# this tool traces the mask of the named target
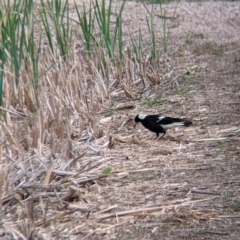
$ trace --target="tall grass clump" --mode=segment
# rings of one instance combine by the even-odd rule
[[[77,12],[79,23],[79,24],[81,27],[82,33],[84,37],[84,43],[89,57],[91,57],[93,53],[93,46],[94,42],[96,42],[94,35],[94,30],[95,18],[94,9],[91,0],[90,3],[89,10],[87,11],[84,3],[83,6],[83,13],[81,13],[81,12],[75,1],[75,7]]]
[[[160,68],[159,69],[160,65],[164,64],[162,60],[163,56],[167,54],[167,45],[168,43],[167,28],[165,12],[162,6],[162,1],[153,2],[158,4],[146,4],[147,1],[142,3],[147,13],[146,18],[146,28],[145,32],[148,33],[143,35],[143,28],[139,25],[138,35],[134,34],[129,31],[131,45],[130,46],[132,57],[134,60],[134,64],[137,68],[142,81],[143,87],[144,89],[148,84],[153,85],[161,83],[161,77],[159,77],[163,74],[159,72]],[[155,20],[156,13],[156,9],[159,9],[160,13],[161,22]]]
[[[1,3],[1,8],[3,12],[1,27],[1,40],[2,40],[1,44],[3,53],[2,56],[3,61],[6,63],[7,60],[9,60],[11,71],[14,72],[16,86],[20,85],[19,84],[19,80],[22,63],[24,59],[24,46],[26,35],[26,31],[25,26],[27,23],[28,17],[27,15],[32,13],[27,13],[25,6],[25,4],[20,1],[14,1],[13,6],[8,2],[6,6],[5,2]]]
[[[37,89],[38,73],[37,69],[38,55],[35,48],[34,26],[33,5],[33,0],[21,1],[13,1],[11,4],[10,1],[4,1],[0,3],[1,15],[1,43],[0,51],[1,71],[0,75],[1,81],[1,97],[0,101],[3,105],[3,92],[4,81],[6,81],[6,86],[8,86],[9,92],[9,97],[11,97],[11,103],[17,104],[16,103],[25,101],[37,104],[38,106],[38,96]],[[23,96],[28,90],[28,98],[23,101]],[[30,104],[33,112],[35,108],[34,104]]]
[[[70,47],[72,43],[72,30],[71,32],[72,27],[70,18],[69,14],[70,14],[69,4],[68,0],[63,1],[61,0],[52,0],[54,1],[49,0],[45,1],[46,0],[41,0],[42,11],[40,13],[41,18],[50,48],[55,58],[59,54],[57,53],[58,49],[60,51],[60,55],[65,61],[69,53]],[[55,44],[54,37],[56,40],[56,46]]]
[[[155,15],[153,11],[154,10],[154,6],[158,6],[159,8],[159,16],[161,19],[160,34],[161,32],[162,44],[165,55],[166,53],[167,55],[168,34],[167,32],[166,17],[166,13],[162,5],[164,1],[162,0],[158,0],[153,2],[158,4],[155,4],[157,5],[151,4],[151,9],[150,11],[145,3],[144,2],[144,6],[148,13],[149,17],[149,19],[147,19],[148,30],[150,39],[151,47],[151,54],[153,59],[155,60],[157,56],[156,50],[157,52],[156,45],[156,38],[155,33],[156,29],[154,27],[154,15]]]
[[[134,39],[131,35],[131,33],[129,33],[131,41],[132,50],[134,58],[136,62],[141,63],[143,59],[143,40],[141,28],[139,26],[139,34],[138,39]]]
[[[105,0],[102,0],[101,5],[99,5],[99,1],[95,0],[95,13],[99,29],[100,29],[101,35],[101,39],[103,42],[111,59],[115,56],[115,50],[117,42],[118,44],[118,51],[120,58],[122,55],[122,44],[123,46],[122,37],[122,24],[121,26],[122,18],[122,14],[124,9],[125,1],[127,0],[124,0],[117,15],[116,14],[115,25],[113,31],[111,29],[112,5],[112,1],[109,1],[109,4],[107,8]]]
[[[123,48],[122,25],[122,16],[126,0],[123,0],[121,4],[119,12],[113,14],[113,1],[109,1],[108,5],[105,0],[100,1],[96,0],[91,0],[88,12],[83,4],[83,11],[82,14],[75,3],[77,9],[78,19],[84,38],[85,45],[89,55],[91,56],[92,51],[94,47],[100,48],[104,51],[105,48],[110,59],[114,60],[115,58],[119,58],[122,62],[123,56]]]
[[[162,8],[162,1],[164,0],[158,0],[160,1],[159,3],[160,17],[161,15],[162,29],[161,33],[163,44],[164,54],[167,54],[168,50],[168,35],[167,26],[166,22],[167,23],[166,19],[167,19],[166,15],[166,11]]]

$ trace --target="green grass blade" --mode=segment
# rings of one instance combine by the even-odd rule
[[[45,6],[45,1],[43,0],[41,0],[42,12],[41,10],[40,15],[44,28],[48,42],[50,48],[53,55],[55,55],[55,48],[53,42],[51,30],[50,24],[48,19],[47,10]],[[49,2],[48,3],[49,5]]]
[[[88,13],[86,10],[85,5],[83,5],[83,13],[82,17],[75,1],[75,7],[77,11],[78,19],[80,25],[85,41],[84,41],[89,57],[93,56],[92,55],[92,49],[93,43],[95,40],[94,35],[93,37],[94,27],[94,14],[92,14],[92,1],[90,1],[90,5]],[[88,19],[87,17],[88,14]]]

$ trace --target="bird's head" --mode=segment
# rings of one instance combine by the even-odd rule
[[[137,123],[141,122],[146,116],[147,115],[141,114],[140,114],[136,116],[134,120],[135,122],[134,128],[135,126],[136,128]]]

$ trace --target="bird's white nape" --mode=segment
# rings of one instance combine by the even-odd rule
[[[157,121],[160,121],[166,117],[163,116],[159,116],[158,118],[159,120]]]
[[[139,114],[138,117],[138,118],[142,120],[148,115],[143,114]]]

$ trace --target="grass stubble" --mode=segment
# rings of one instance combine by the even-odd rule
[[[137,97],[137,88],[142,88],[138,75],[137,65],[146,72],[140,74],[147,75],[146,71],[153,63],[144,60],[142,54],[138,61],[133,56],[134,52],[130,47],[125,53],[123,40],[122,19],[125,2],[89,1],[80,5],[69,1],[42,1],[34,2],[30,0],[10,2],[5,0],[1,4],[0,20],[1,32],[1,77],[1,175],[0,179],[1,213],[1,237],[31,239],[37,237],[51,236],[61,239],[62,228],[66,228],[63,219],[72,218],[75,213],[80,219],[85,219],[80,225],[75,227],[69,226],[71,234],[75,235],[86,223],[92,210],[88,205],[89,201],[81,197],[81,187],[91,187],[92,183],[99,180],[104,182],[111,171],[107,163],[109,159],[106,155],[109,140],[108,135],[111,130],[100,124],[99,120],[107,118],[109,113],[105,113],[113,100],[132,99]],[[133,108],[132,104],[123,104],[120,109]],[[153,85],[150,81],[144,78],[144,84]],[[51,227],[59,223],[58,231]],[[75,203],[79,201],[84,203],[85,207]],[[151,40],[153,41],[153,29],[151,29]]]
[[[131,31],[127,29],[130,39],[128,43],[124,42],[124,10],[125,2],[89,1],[81,5],[67,1],[42,1],[34,3],[29,1],[2,2],[0,15],[1,33],[0,65],[1,97],[0,197],[1,219],[1,235],[7,239],[42,239],[46,238],[57,239],[71,238],[92,239],[114,234],[114,229],[132,224],[137,235],[143,228],[152,228],[152,234],[158,234],[158,228],[169,231],[175,226],[182,227],[183,218],[190,221],[208,220],[217,218],[215,211],[199,211],[198,207],[205,206],[213,208],[213,202],[220,193],[212,190],[204,191],[194,188],[190,192],[186,182],[178,181],[185,170],[197,175],[199,171],[209,171],[211,164],[204,160],[196,164],[191,161],[192,157],[191,153],[187,154],[191,167],[186,163],[186,159],[180,157],[168,159],[173,154],[180,155],[186,151],[186,147],[174,143],[166,146],[164,150],[148,145],[142,147],[141,142],[132,132],[132,115],[128,111],[135,111],[136,107],[142,109],[146,106],[160,105],[166,102],[158,96],[154,96],[155,101],[144,102],[141,107],[137,106],[135,100],[151,99],[152,89],[157,89],[160,83],[165,80],[171,82],[172,71],[167,53],[168,36],[165,11],[160,4],[161,24],[161,44],[157,45],[152,6],[146,12],[145,26],[149,37],[144,39],[139,25],[138,37],[131,35]],[[161,164],[165,166],[163,171],[157,163],[158,157],[145,158],[149,149],[163,156]],[[169,182],[167,176],[174,170],[173,182]],[[160,216],[163,221],[156,225],[154,218]],[[178,161],[177,167],[171,167],[169,161]],[[139,219],[146,219],[139,226],[134,223]],[[161,181],[161,185],[151,184],[153,180]],[[200,197],[192,197],[193,193],[203,194]],[[167,222],[173,217],[175,225]],[[216,141],[227,139],[215,136]],[[172,194],[175,198],[166,198]],[[227,197],[231,198],[230,190]],[[148,5],[143,3],[146,10]]]

